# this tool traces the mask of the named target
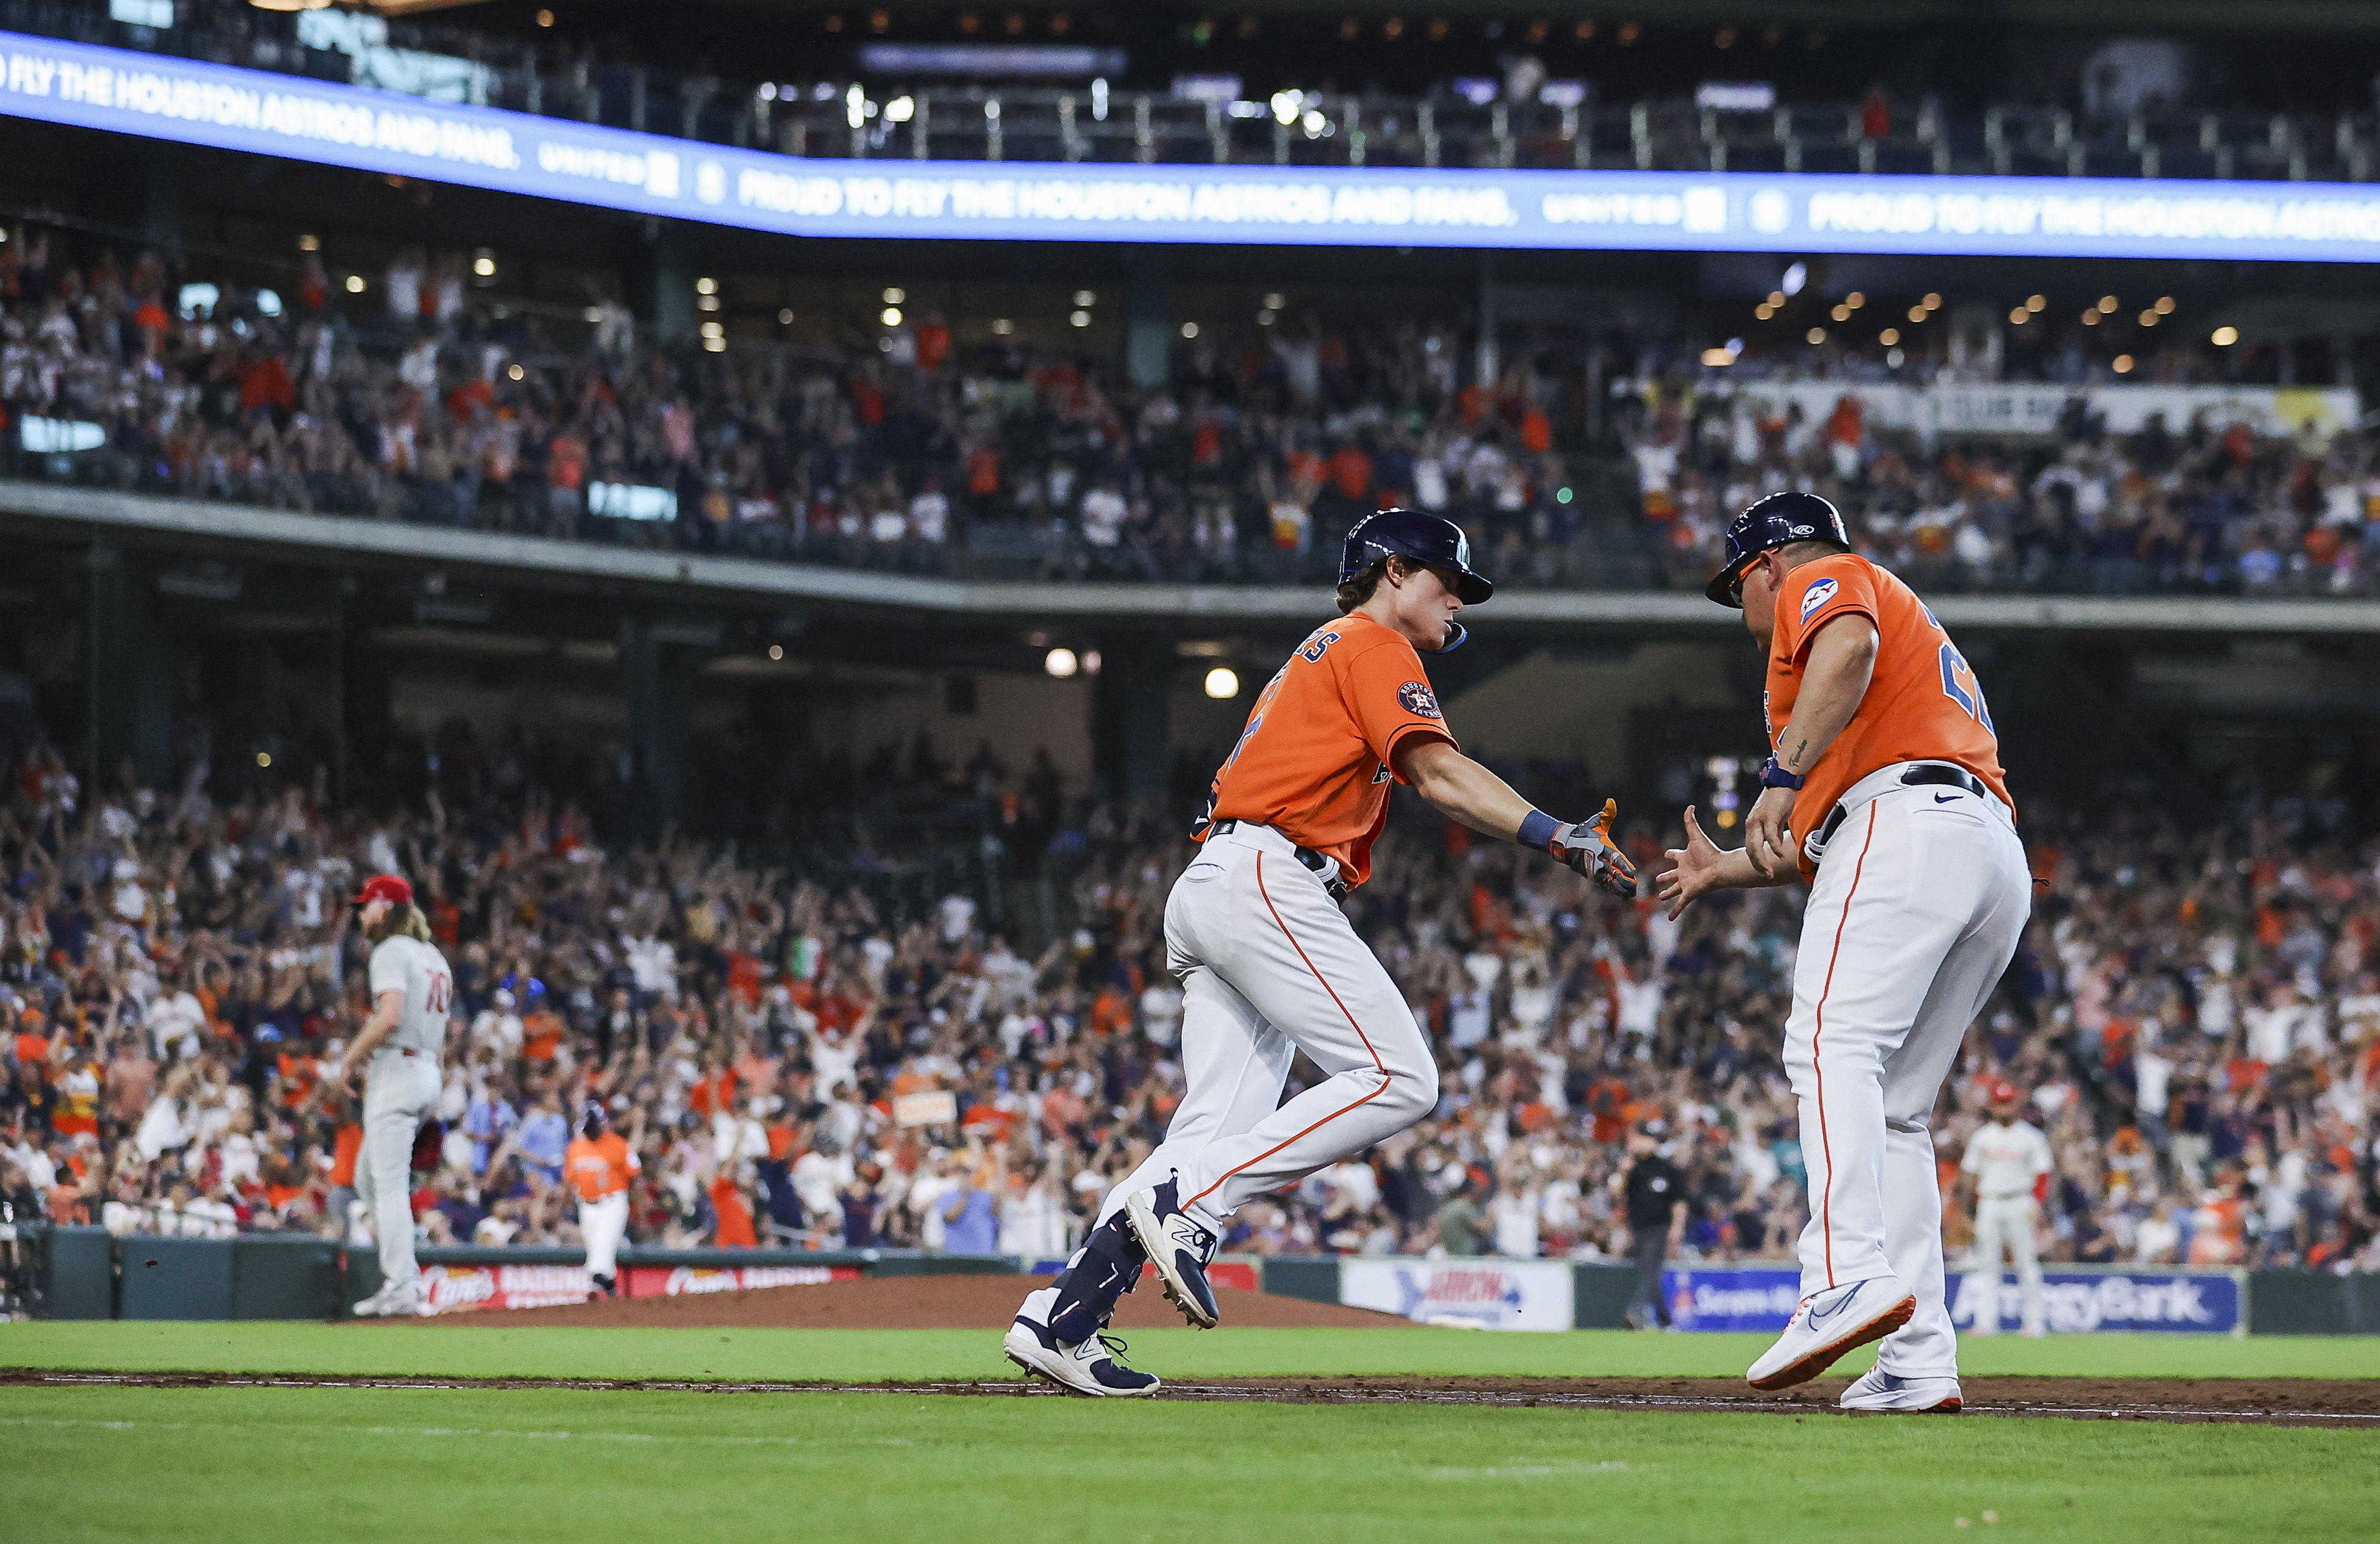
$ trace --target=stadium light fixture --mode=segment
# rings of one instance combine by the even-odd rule
[[[1703,351],[1700,356],[1700,362],[1704,367],[1716,368],[1726,368],[1732,365],[1736,356],[1723,347],[1712,347]]]
[[[1787,297],[1781,290],[1773,290],[1766,296],[1766,302],[1771,308],[1781,308],[1785,304]]]
[[[1096,293],[1089,290],[1077,290],[1073,296],[1073,304],[1078,308],[1089,308],[1095,305],[1097,300]]]
[[[904,313],[898,307],[888,306],[880,313],[880,322],[889,328],[896,328],[902,325],[904,319]]]
[[[2152,308],[2142,311],[2138,317],[2139,325],[2144,328],[2155,327],[2161,319],[2161,314]]]
[[[881,295],[881,301],[888,306],[898,306],[905,303],[905,290],[897,286],[884,288]]]
[[[1079,658],[1073,650],[1062,647],[1050,649],[1045,657],[1044,668],[1047,674],[1055,679],[1069,679],[1076,674],[1080,666]]]
[[[2157,298],[2153,308],[2161,315],[2169,315],[2175,308],[2176,303],[2174,297],[2168,296]]]
[[[717,294],[719,286],[715,277],[698,277],[695,283],[695,292],[700,296],[712,296]]]
[[[781,662],[784,657],[784,649],[782,644],[771,644],[767,650],[768,657],[773,662]]]
[[[1905,358],[1904,350],[1896,346],[1888,349],[1886,355],[1886,363],[1888,368],[1898,369],[1903,365]]]
[[[990,330],[994,335],[1004,337],[1014,334],[1015,329],[1014,321],[1009,319],[1002,318],[993,320],[990,325]]]
[[[359,295],[365,291],[366,282],[361,274],[350,273],[345,281],[345,287],[348,294]]]
[[[2046,297],[2037,293],[2029,296],[2024,303],[2026,310],[2037,314],[2044,310],[2046,305]]]
[[[1830,319],[1837,323],[1848,322],[1854,309],[1847,304],[1838,304],[1829,311]]]
[[[1844,306],[1854,311],[1864,306],[1866,298],[1863,292],[1853,291],[1846,296],[1843,302]]]
[[[1299,115],[1302,100],[1300,93],[1289,90],[1274,93],[1270,100],[1269,105],[1276,121],[1285,127],[1296,121]]]
[[[1921,304],[1928,312],[1940,308],[1943,303],[1943,297],[1937,292],[1928,292],[1923,298]]]
[[[1092,314],[1087,310],[1078,308],[1071,312],[1068,319],[1070,325],[1078,329],[1089,327],[1092,320]]]
[[[1771,306],[1765,302],[1755,308],[1755,319],[1764,322],[1772,319],[1775,313]]]
[[[259,768],[269,768],[273,764],[272,754],[266,751],[260,750],[255,754],[255,763]]]
[[[2119,308],[2119,298],[2113,295],[2102,296],[2097,305],[2097,309],[2104,315],[2113,315]]]
[[[1805,340],[1809,344],[1815,345],[1824,343],[1827,335],[1825,328],[1813,326],[1805,334]]]
[[[1276,313],[1270,310],[1260,310],[1256,319],[1257,325],[1264,327],[1269,327],[1274,324],[1276,318]]]
[[[2133,356],[2129,354],[2118,355],[2111,363],[2112,369],[2119,375],[2131,373],[2135,363]]]
[[[2215,346],[2228,347],[2239,343],[2240,333],[2236,327],[2227,325],[2215,329],[2209,340]]]
[[[305,234],[298,236],[298,249],[302,252],[313,253],[319,251],[321,247],[320,236],[310,234]]]
[[[481,278],[492,278],[496,271],[496,264],[492,256],[483,248],[475,258],[472,265],[475,275]]]
[[[1896,328],[1886,328],[1879,334],[1879,342],[1888,347],[1899,344],[1901,336]]]
[[[551,29],[555,23],[554,13],[550,9],[541,9],[536,13],[535,22],[539,28]]]
[[[1285,295],[1280,292],[1269,292],[1263,298],[1264,308],[1277,312],[1285,308],[1286,303]]]
[[[1194,340],[1198,336],[1200,332],[1199,325],[1194,321],[1184,321],[1180,328],[1180,335],[1186,340]]]
[[[519,364],[516,363],[509,367],[507,373],[509,379],[515,381],[519,381],[525,379],[526,373],[524,367]]]
[[[795,320],[795,312],[789,308],[782,308],[777,315],[777,320],[780,325],[791,325]]]
[[[1204,681],[1205,694],[1208,698],[1220,701],[1234,698],[1239,694],[1240,682],[1236,672],[1228,667],[1218,666],[1207,672]]]
[[[1798,295],[1807,283],[1808,271],[1805,264],[1797,261],[1787,268],[1781,276],[1779,288],[1788,298]]]
[[[1922,304],[1911,307],[1907,314],[1908,320],[1912,323],[1921,323],[1927,320],[1930,313]]]
[[[2013,325],[2022,325],[2030,320],[2033,313],[2023,306],[2020,305],[2012,308],[2009,314],[2009,320]]]
[[[913,97],[904,95],[893,99],[885,105],[882,115],[887,122],[896,124],[908,122],[914,117],[916,105]]]
[[[2102,320],[2102,313],[2095,308],[2087,308],[2082,315],[2081,320],[2083,325],[2090,326],[2097,325]]]

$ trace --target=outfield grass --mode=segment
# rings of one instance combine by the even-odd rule
[[[371,1541],[456,1538],[579,1543],[591,1538],[1143,1539],[1452,1540],[1621,1538],[1718,1540],[1949,1539],[1964,1518],[1996,1540],[2368,1540],[2380,1508],[2380,1432],[1964,1417],[1854,1421],[1517,1409],[971,1400],[876,1394],[712,1395],[558,1391],[82,1388],[0,1390],[7,1535],[55,1544],[246,1539]]]
[[[883,1380],[953,1381],[1014,1377],[993,1331],[732,1330],[197,1322],[52,1322],[0,1324],[0,1367],[395,1376],[863,1381]],[[1164,1377],[1188,1381],[1265,1375],[1546,1376],[1740,1376],[1769,1337],[1729,1334],[1500,1333],[1439,1329],[1228,1329],[1204,1333],[1184,1329],[1133,1333],[1130,1358]],[[1961,1370],[1973,1375],[2380,1377],[2380,1337],[2214,1337],[2141,1334],[1961,1340]],[[1838,1374],[1864,1371],[1874,1353],[1859,1352],[1837,1364]]]

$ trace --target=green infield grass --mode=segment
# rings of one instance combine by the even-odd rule
[[[0,1324],[0,1368],[549,1379],[819,1381],[966,1381],[1016,1376],[1000,1353],[997,1330],[628,1329],[283,1322],[47,1322]],[[1733,1334],[1500,1333],[1439,1329],[1225,1329],[1207,1333],[1183,1329],[1132,1333],[1131,1360],[1169,1379],[1193,1381],[1269,1375],[1550,1377],[1739,1376],[1769,1338]],[[1971,1375],[2380,1378],[2380,1337],[2223,1337],[2105,1334],[1961,1341],[1961,1369]],[[1864,1371],[1874,1353],[1860,1351],[1836,1364],[1839,1375]]]
[[[561,1390],[152,1389],[0,1388],[7,1537],[51,1543],[501,1538],[508,1544],[601,1539],[1264,1540],[1693,1539],[1770,1544],[1852,1539],[2127,1540],[2368,1539],[2380,1511],[2380,1431],[1962,1417],[1866,1420],[1499,1408],[964,1399],[885,1393],[703,1394]]]

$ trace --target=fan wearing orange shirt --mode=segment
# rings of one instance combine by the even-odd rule
[[[1806,1382],[1850,1348],[1882,1340],[1876,1366],[1840,1397],[1847,1409],[1921,1412],[1959,1407],[1956,1340],[1945,1298],[1939,1185],[1928,1119],[1968,1027],[2010,962],[2030,911],[2030,879],[1981,683],[1931,611],[1894,575],[1853,553],[1840,514],[1822,497],[1789,489],[1754,502],[1729,527],[1727,561],[1706,592],[1718,603],[1738,607],[1767,657],[1766,716],[1773,747],[1741,850],[1720,853],[1685,811],[1686,843],[1656,883],[1672,918],[1703,893],[1811,880],[1782,1056],[1798,1103],[1811,1217],[1800,1241],[1803,1300],[1780,1339],[1750,1367],[1747,1380],[1764,1391]]]
[[[1493,584],[1471,569],[1468,539],[1451,521],[1392,509],[1368,516],[1350,530],[1342,554],[1335,619],[1315,629],[1258,695],[1241,736],[1216,776],[1195,835],[1202,848],[1172,889],[1164,916],[1169,971],[1184,983],[1181,1055],[1186,1090],[1161,1146],[1109,1194],[1097,1225],[1055,1284],[1028,1295],[1003,1343],[1010,1359],[1068,1388],[1091,1395],[1148,1394],[1158,1380],[1115,1363],[1098,1338],[1123,1292],[1151,1262],[1168,1296],[1195,1327],[1213,1328],[1220,1313],[1205,1273],[1219,1236],[1240,1206],[1363,1151],[1436,1109],[1439,1084],[1431,1046],[1399,988],[1340,910],[1340,898],[1367,878],[1393,780],[1406,783],[1442,814],[1484,834],[1521,841],[1621,896],[1635,895],[1635,870],[1608,839],[1613,802],[1589,822],[1563,823],[1545,814],[1456,747],[1421,660],[1463,640],[1458,612],[1492,596]],[[1283,1104],[1281,1100],[1292,1059],[1302,1050],[1325,1077]]]
[[[578,1199],[578,1221],[586,1253],[587,1268],[597,1292],[605,1297],[617,1296],[616,1261],[628,1222],[629,1187],[641,1167],[635,1142],[642,1137],[643,1110],[639,1107],[632,1120],[631,1140],[611,1129],[608,1114],[601,1102],[590,1100],[584,1104],[579,1135],[569,1143],[565,1155],[565,1175]]]

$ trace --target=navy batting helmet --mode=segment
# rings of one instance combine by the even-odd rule
[[[1393,508],[1369,514],[1350,529],[1344,542],[1338,583],[1344,585],[1387,556],[1402,556],[1439,570],[1451,570],[1455,576],[1453,592],[1465,606],[1484,603],[1494,595],[1494,584],[1469,567],[1470,549],[1467,537],[1454,522],[1427,513]],[[1450,622],[1446,640],[1438,649],[1422,651],[1442,655],[1459,647],[1468,635],[1463,623]]]
[[[1432,567],[1451,569],[1459,576],[1454,592],[1466,606],[1484,603],[1493,596],[1494,584],[1469,567],[1470,549],[1467,537],[1454,522],[1431,514],[1390,508],[1366,516],[1351,528],[1345,539],[1338,582],[1344,585],[1384,556],[1400,555]]]
[[[590,1098],[583,1104],[580,1124],[582,1134],[589,1140],[599,1137],[609,1124],[609,1112],[601,1102]]]
[[[1841,515],[1828,501],[1813,493],[1787,489],[1756,500],[1737,515],[1726,531],[1726,561],[1706,588],[1706,597],[1717,603],[1742,609],[1741,585],[1745,572],[1763,552],[1802,540],[1830,541],[1849,551],[1852,545]]]

